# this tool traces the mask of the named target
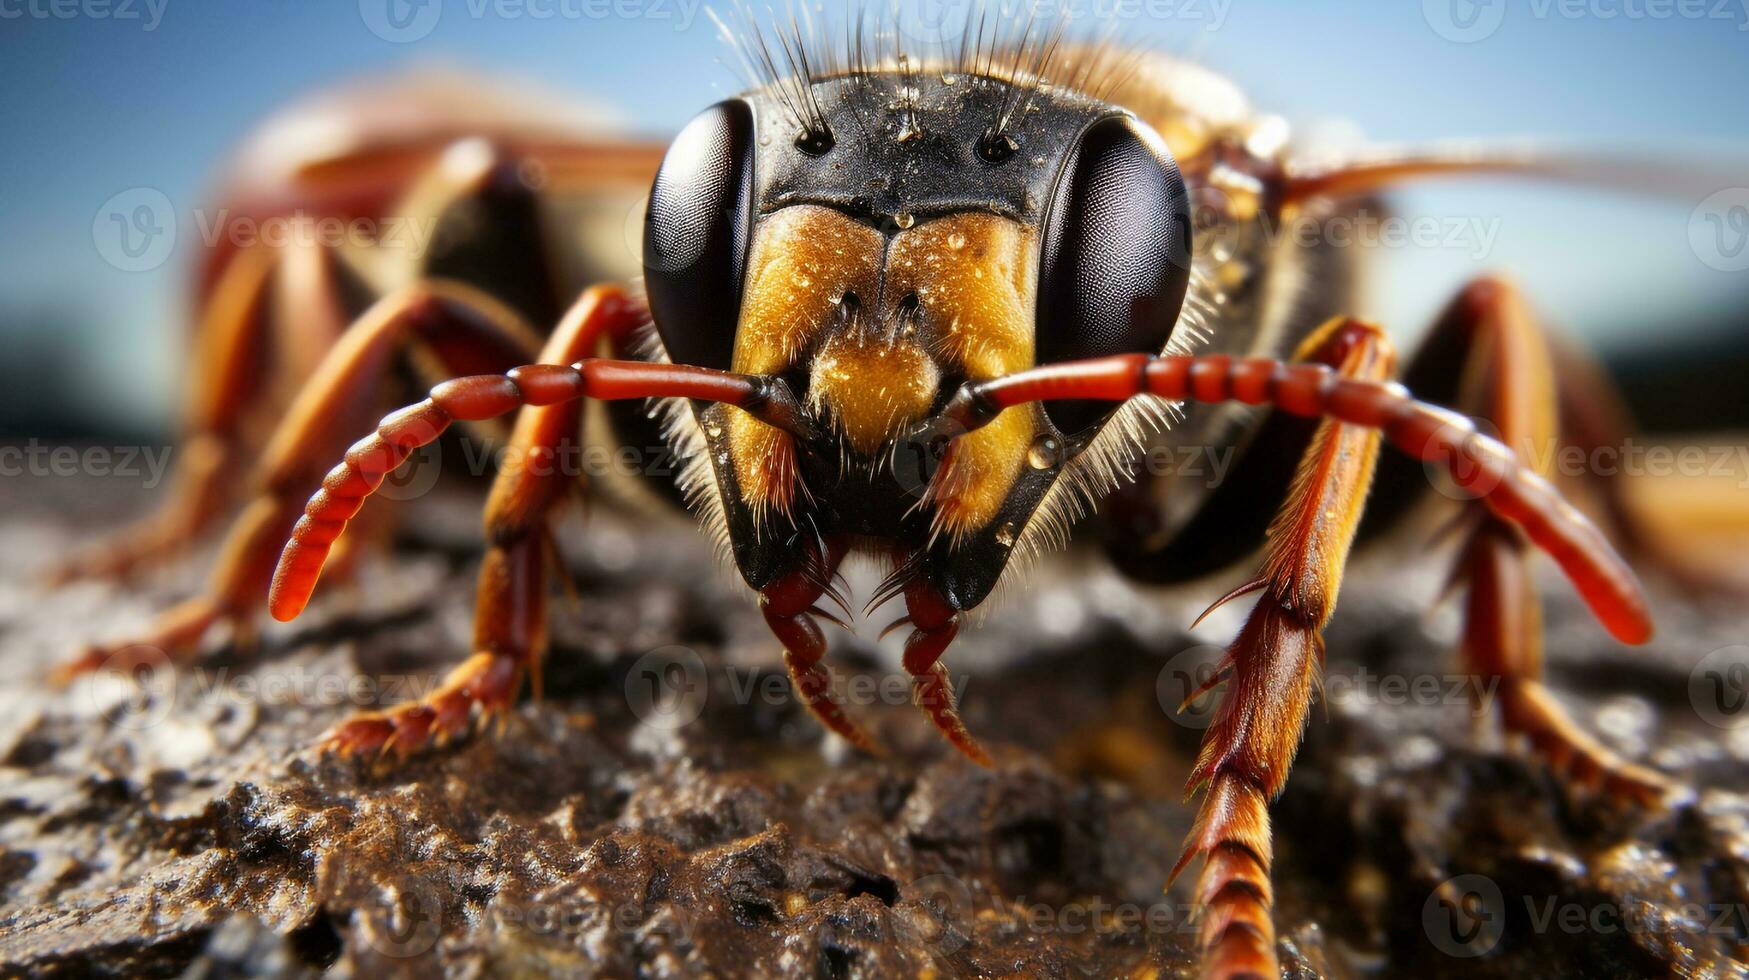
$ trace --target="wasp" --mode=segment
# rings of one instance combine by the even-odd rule
[[[795,34],[745,41],[756,84],[698,114],[665,149],[603,140],[487,102],[406,91],[320,107],[313,115],[349,136],[335,148],[290,160],[263,138],[232,198],[248,213],[429,216],[444,244],[400,264],[373,250],[215,248],[201,278],[200,370],[182,492],[155,522],[81,569],[108,573],[145,561],[209,523],[253,455],[254,487],[208,592],[166,615],[147,643],[185,649],[221,620],[246,629],[264,596],[275,619],[298,617],[367,498],[415,452],[455,427],[514,417],[510,448],[489,489],[472,652],[428,697],[344,721],[322,744],[337,753],[404,753],[459,735],[540,678],[552,567],[551,516],[579,479],[548,461],[588,437],[583,420],[630,446],[653,434],[681,464],[666,489],[720,542],[777,640],[797,695],[826,728],[861,748],[876,749],[833,693],[823,662],[841,562],[859,552],[891,569],[869,606],[897,603],[915,702],[954,747],[981,765],[991,758],[959,717],[944,658],[970,615],[1028,558],[1086,527],[1125,571],[1150,582],[1186,581],[1247,560],[1264,541],[1254,575],[1215,604],[1255,593],[1255,602],[1206,689],[1225,688],[1189,783],[1201,806],[1173,878],[1200,857],[1201,950],[1209,976],[1276,975],[1268,802],[1284,787],[1324,660],[1323,639],[1370,489],[1440,472],[1467,494],[1452,580],[1463,587],[1462,665],[1496,685],[1503,723],[1573,781],[1652,807],[1671,792],[1662,775],[1614,755],[1571,720],[1543,685],[1533,553],[1551,556],[1614,639],[1641,644],[1653,628],[1640,583],[1600,529],[1555,489],[1534,448],[1609,439],[1614,399],[1582,355],[1551,339],[1510,281],[1484,276],[1462,290],[1404,364],[1382,328],[1351,316],[1365,254],[1290,231],[1357,214],[1393,183],[1442,174],[1549,169],[1510,155],[1384,153],[1302,165],[1289,131],[1217,74],[1173,58],[1065,43],[1060,32],[986,33],[981,21],[955,52],[920,58],[849,35],[838,48]],[[591,285],[585,194],[645,189],[640,283]],[[1220,485],[1135,465],[1155,447],[1236,450],[1241,461]],[[426,397],[369,425],[410,372],[438,376]],[[1622,541],[1643,541],[1622,506],[1603,509]],[[90,649],[74,671],[126,655],[122,645]]]

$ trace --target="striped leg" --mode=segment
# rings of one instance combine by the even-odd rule
[[[394,748],[406,753],[430,740],[455,734],[468,723],[477,704],[489,714],[506,706],[525,675],[536,666],[544,643],[546,521],[553,504],[570,484],[570,476],[553,463],[557,450],[578,437],[580,400],[687,398],[728,404],[787,431],[813,437],[793,396],[780,380],[682,365],[578,357],[574,364],[532,363],[501,374],[457,378],[434,387],[426,400],[384,417],[373,433],[350,447],[305,506],[273,571],[269,607],[276,619],[292,620],[305,608],[337,540],[384,478],[417,449],[436,440],[453,422],[492,419],[521,409],[508,461],[495,483],[487,509],[488,552],[480,581],[474,654],[432,696],[415,703],[353,719],[331,733],[325,746],[344,753]],[[648,317],[644,307],[618,287],[597,287],[585,292],[549,343],[547,354],[559,359],[593,352],[596,339],[628,330]]]
[[[1459,486],[1473,493],[1490,522],[1522,536],[1555,559],[1603,625],[1621,642],[1643,643],[1653,628],[1638,581],[1595,527],[1507,446],[1478,432],[1470,419],[1415,399],[1403,386],[1382,380],[1390,362],[1375,329],[1340,319],[1311,338],[1323,363],[1290,363],[1264,358],[1122,355],[1061,363],[962,386],[937,417],[922,424],[911,438],[941,442],[989,423],[1007,408],[1047,400],[1124,400],[1144,392],[1179,401],[1260,403],[1297,416],[1322,419],[1314,445],[1301,464],[1289,503],[1273,525],[1270,556],[1255,587],[1264,593],[1223,666],[1230,683],[1193,774],[1192,784],[1208,790],[1180,868],[1198,853],[1208,855],[1197,890],[1207,910],[1202,927],[1207,972],[1215,976],[1270,976],[1276,965],[1270,925],[1268,798],[1281,787],[1296,747],[1322,651],[1318,628],[1328,615],[1375,457],[1376,434],[1410,457],[1443,467]]]
[[[363,713],[342,723],[325,737],[324,747],[343,755],[392,749],[402,758],[431,741],[442,743],[462,733],[472,722],[476,705],[483,720],[506,710],[525,676],[532,676],[538,693],[540,661],[546,646],[547,562],[553,554],[548,523],[551,512],[580,477],[558,465],[580,438],[580,405],[574,402],[528,408],[520,413],[487,504],[484,522],[488,546],[478,580],[473,653],[427,697],[385,710]],[[604,337],[622,341],[646,316],[642,307],[615,289],[597,288],[585,292],[552,335],[540,356],[540,364],[563,364],[596,355]]]
[[[1323,660],[1322,628],[1330,616],[1379,450],[1379,432],[1327,420],[1319,424],[1298,467],[1290,495],[1270,527],[1268,551],[1259,576],[1250,586],[1261,590],[1258,601],[1210,684],[1228,680],[1227,690],[1207,732],[1188,788],[1205,792],[1193,832],[1173,873],[1175,877],[1199,854],[1204,860],[1196,891],[1205,977],[1277,977],[1270,877],[1272,850],[1267,804],[1284,785],[1304,727],[1312,691]],[[1338,319],[1327,324],[1306,341],[1296,357],[1331,364],[1343,378],[1379,380],[1391,375],[1395,354],[1382,332],[1372,325]]]
[[[1409,457],[1442,467],[1492,515],[1524,532],[1530,542],[1554,559],[1605,628],[1622,643],[1641,644],[1651,637],[1653,626],[1638,579],[1592,523],[1504,444],[1477,431],[1471,419],[1416,399],[1399,383],[1342,376],[1328,365],[1287,362],[1269,358],[1234,359],[1225,355],[1192,356],[1127,354],[1060,363],[961,386],[938,415],[920,424],[907,438],[935,446],[988,424],[1007,408],[1047,400],[1123,401],[1145,392],[1175,401],[1268,405],[1296,416],[1329,419],[1381,431],[1386,441]]]

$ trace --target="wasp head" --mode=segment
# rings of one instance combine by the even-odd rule
[[[646,288],[657,333],[670,359],[781,379],[810,407],[822,436],[807,443],[727,406],[690,406],[705,506],[720,509],[739,570],[756,589],[795,565],[798,543],[835,536],[878,541],[905,556],[961,609],[981,602],[1053,493],[1072,488],[1112,417],[1111,407],[1065,402],[1003,413],[995,422],[957,439],[907,440],[966,381],[994,378],[1043,363],[1131,351],[1158,353],[1171,341],[1189,276],[1189,209],[1180,172],[1156,134],[1124,111],[1073,91],[979,75],[869,70],[751,93],[708,108],[679,134],[655,179],[645,229]]]

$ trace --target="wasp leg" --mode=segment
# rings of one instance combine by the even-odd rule
[[[1468,586],[1461,649],[1466,668],[1494,686],[1505,730],[1524,737],[1551,768],[1574,785],[1602,790],[1612,796],[1652,807],[1669,798],[1674,787],[1660,774],[1622,758],[1587,734],[1555,699],[1542,682],[1540,602],[1536,594],[1522,538],[1513,530],[1490,520],[1475,531],[1465,547],[1455,578]]]
[[[261,389],[257,381],[276,257],[266,246],[258,246],[238,252],[225,264],[203,308],[194,360],[194,376],[184,402],[186,436],[181,447],[174,481],[160,509],[50,568],[46,577],[51,586],[85,578],[120,579],[176,556],[233,503],[235,491],[230,472],[240,451],[241,425]]]
[[[780,380],[691,366],[582,357],[574,364],[529,363],[503,374],[457,378],[435,386],[426,400],[385,416],[372,434],[354,444],[322,480],[291,531],[273,573],[268,608],[280,621],[295,618],[307,604],[333,547],[369,496],[413,451],[436,440],[453,422],[489,420],[528,407],[518,419],[512,451],[488,501],[487,529],[491,547],[482,576],[476,630],[477,653],[433,699],[344,724],[327,743],[330,748],[355,751],[393,743],[405,751],[435,734],[448,734],[464,719],[461,710],[491,695],[509,698],[523,673],[534,665],[544,638],[545,522],[548,510],[571,484],[548,452],[578,437],[580,399],[605,400],[682,398],[730,404],[770,424],[814,438],[793,396]],[[549,344],[549,351],[586,352],[603,333],[628,332],[648,319],[645,307],[619,287],[596,287],[586,291]]]
[[[1558,563],[1601,623],[1622,643],[1644,643],[1654,629],[1638,580],[1597,529],[1505,444],[1478,432],[1470,419],[1415,399],[1401,385],[1347,373],[1348,354],[1340,366],[1212,356],[1117,355],[1062,363],[962,385],[940,412],[912,435],[936,443],[989,423],[1007,408],[1039,401],[1089,399],[1122,401],[1141,393],[1206,403],[1266,404],[1294,416],[1322,419],[1318,432],[1372,430],[1411,458],[1441,467],[1482,505],[1477,510],[1542,549]],[[1322,494],[1349,485],[1357,517],[1363,481],[1355,471],[1362,453],[1333,451],[1327,435],[1302,462],[1287,509],[1279,522],[1266,572],[1300,569],[1290,580],[1304,588],[1284,591],[1269,583],[1224,665],[1232,682],[1209,731],[1192,783],[1208,785],[1208,794],[1182,864],[1197,853],[1208,854],[1199,890],[1212,911],[1202,929],[1215,975],[1268,971],[1274,960],[1267,927],[1269,842],[1266,800],[1281,785],[1300,732],[1320,650],[1316,625],[1326,615],[1353,529],[1340,506],[1330,518],[1316,504],[1348,498]],[[1327,341],[1370,332],[1345,320],[1318,332]],[[1282,534],[1282,527],[1313,531],[1312,536]],[[1528,697],[1520,706],[1536,710]]]
[[[1290,495],[1268,528],[1268,548],[1259,577],[1261,596],[1218,671],[1229,682],[1190,778],[1189,792],[1205,792],[1196,823],[1173,874],[1174,879],[1199,853],[1205,858],[1196,891],[1205,977],[1277,976],[1270,879],[1272,851],[1267,805],[1285,783],[1305,722],[1314,684],[1323,661],[1322,628],[1330,616],[1379,452],[1380,432],[1328,420],[1319,423],[1296,470]],[[1295,357],[1332,364],[1343,377],[1379,380],[1393,373],[1395,354],[1383,332],[1373,325],[1338,318],[1310,336]]]
[[[1465,666],[1480,678],[1495,683],[1505,729],[1526,737],[1534,749],[1569,780],[1649,805],[1665,797],[1672,787],[1660,774],[1624,760],[1585,733],[1543,686],[1541,606],[1529,567],[1529,546],[1519,531],[1495,518],[1484,516],[1465,544],[1454,579],[1467,587],[1461,654]],[[1502,440],[1546,476],[1551,468],[1548,448],[1557,445],[1561,403],[1576,400],[1567,388],[1566,369],[1556,372],[1557,358],[1518,292],[1502,280],[1485,279],[1469,285],[1450,306],[1429,335],[1427,353],[1417,357],[1410,376],[1463,363],[1462,406],[1495,424]]]
[[[1411,366],[1405,380],[1418,391],[1434,391],[1461,382],[1451,397],[1459,405],[1508,407],[1518,414],[1509,421],[1495,420],[1503,432],[1510,423],[1525,444],[1513,448],[1546,463],[1557,451],[1577,450],[1587,460],[1621,452],[1633,428],[1628,410],[1601,367],[1579,347],[1544,329],[1517,288],[1510,282],[1490,275],[1469,283],[1442,313]],[[1698,560],[1682,539],[1653,525],[1630,497],[1631,478],[1618,467],[1585,466],[1581,477],[1597,494],[1603,522],[1637,567],[1659,571],[1689,591],[1740,592],[1749,586]],[[1466,364],[1460,378],[1450,378],[1452,364]]]
[[[382,397],[382,382],[394,357],[411,344],[428,345],[453,372],[515,363],[528,356],[530,332],[508,311],[483,294],[455,283],[431,283],[408,288],[379,301],[342,337],[295,400],[264,453],[257,478],[258,493],[229,531],[218,565],[204,592],[171,610],[141,636],[125,642],[91,647],[58,671],[62,679],[106,666],[125,667],[135,652],[158,651],[174,660],[189,657],[209,628],[227,621],[246,636],[268,587],[279,547],[294,526],[301,502],[321,480],[320,461],[342,451],[342,434],[362,428]]]
[[[1622,548],[1635,560],[1636,567],[1647,568],[1662,574],[1688,592],[1738,596],[1749,593],[1749,579],[1697,554],[1697,545],[1711,544],[1711,531],[1741,527],[1745,514],[1734,486],[1725,497],[1711,497],[1728,521],[1721,526],[1713,521],[1697,525],[1704,538],[1696,538],[1695,531],[1660,525],[1648,517],[1643,495],[1634,493],[1634,481],[1618,469],[1608,472],[1602,467],[1585,467],[1585,479],[1598,492],[1603,519]],[[1574,344],[1549,336],[1556,376],[1564,439],[1592,460],[1604,452],[1618,452],[1629,443],[1632,419],[1617,390],[1599,365]]]
[[[258,463],[256,449],[333,344],[375,296],[373,283],[445,280],[491,284],[492,292],[533,322],[545,322],[557,312],[529,300],[534,295],[552,296],[546,262],[527,260],[539,230],[531,230],[531,194],[515,178],[520,160],[476,140],[454,143],[455,153],[408,160],[408,172],[394,175],[355,160],[334,164],[317,187],[284,188],[259,200],[244,192],[225,208],[256,220],[313,223],[337,204],[348,213],[381,214],[399,197],[395,228],[431,229],[426,240],[391,239],[366,250],[359,242],[317,244],[320,233],[313,227],[283,244],[236,246],[223,235],[204,255],[198,298],[200,315],[193,358],[194,375],[187,389],[176,479],[159,511],[48,571],[50,585],[81,578],[121,578],[174,557],[238,501],[237,470]],[[477,218],[482,209],[495,217],[483,227]]]
[[[1225,355],[1196,356],[1127,354],[1065,362],[962,385],[937,416],[920,424],[909,437],[937,446],[988,423],[1009,407],[1046,400],[1126,400],[1144,392],[1180,402],[1264,404],[1294,416],[1325,419],[1381,430],[1387,442],[1411,458],[1441,467],[1492,515],[1522,530],[1531,542],[1554,559],[1603,626],[1619,641],[1635,645],[1648,641],[1654,628],[1639,580],[1592,523],[1504,444],[1479,432],[1469,418],[1418,400],[1398,383],[1345,377],[1325,364],[1286,362],[1270,358],[1233,359]]]
[[[538,671],[546,640],[545,591],[546,532],[544,528],[493,544],[488,551],[479,577],[473,655],[449,672],[436,690],[421,699],[378,711],[363,712],[337,725],[322,737],[318,750],[342,756],[375,755],[392,750],[401,760],[432,741],[440,745],[461,734],[473,723],[476,704],[483,723],[507,711],[526,674]]]
[[[403,758],[430,741],[441,744],[462,733],[471,724],[477,704],[483,721],[504,712],[528,675],[538,695],[540,663],[546,647],[547,561],[552,554],[548,521],[555,507],[583,476],[560,465],[580,438],[580,408],[574,401],[521,410],[487,503],[484,522],[488,547],[478,581],[473,654],[447,676],[438,689],[422,699],[383,710],[363,713],[340,724],[324,737],[321,748],[344,756],[390,750]],[[596,288],[585,292],[552,335],[539,357],[542,364],[561,364],[593,355],[604,337],[622,339],[645,319],[643,308],[613,288]]]
[[[784,647],[784,659],[793,684],[802,701],[821,724],[863,751],[879,755],[879,747],[851,720],[830,691],[830,676],[820,663],[827,650],[827,643],[815,617],[824,614],[815,604],[831,592],[831,579],[846,552],[842,542],[827,542],[823,550],[810,547],[802,567],[778,578],[759,592],[760,609],[769,627]]]
[[[607,401],[634,399],[682,398],[732,405],[771,425],[815,439],[800,405],[781,380],[761,375],[747,375],[688,365],[586,358],[570,365],[528,364],[501,375],[482,375],[454,379],[434,387],[427,399],[386,416],[373,433],[347,449],[343,461],[329,471],[296,524],[275,569],[269,599],[270,612],[280,621],[295,618],[306,606],[332,548],[365,501],[411,453],[437,439],[454,422],[492,419],[526,406],[549,406],[585,398]]]

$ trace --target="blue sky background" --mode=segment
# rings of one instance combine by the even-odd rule
[[[143,0],[0,0],[0,277],[0,343],[82,359],[68,375],[98,415],[148,429],[167,422],[181,365],[182,295],[194,236],[185,229],[172,260],[149,272],[126,273],[105,262],[94,243],[93,220],[107,199],[130,188],[157,188],[185,215],[203,202],[202,190],[229,148],[263,115],[312,89],[359,73],[421,62],[494,70],[615,107],[638,128],[671,132],[701,106],[741,87],[713,26],[691,0],[627,0],[598,20],[582,0],[424,0],[438,16],[428,36],[396,44],[372,32],[386,0],[154,0],[156,12]],[[1592,149],[1660,152],[1742,174],[1718,189],[1749,184],[1749,0],[1411,0],[1311,3],[1270,0],[1062,0],[1094,18],[1116,12],[1116,37],[1192,56],[1242,82],[1257,105],[1328,133],[1339,119],[1382,141],[1526,136]],[[1404,213],[1473,217],[1498,229],[1485,256],[1465,249],[1393,249],[1368,310],[1408,338],[1463,279],[1484,267],[1512,270],[1552,319],[1626,353],[1672,343],[1681,325],[1749,308],[1749,274],[1711,269],[1690,247],[1689,228],[1700,198],[1655,202],[1502,181],[1470,181],[1418,188],[1397,198]],[[1478,41],[1451,40],[1453,17],[1495,27]]]

